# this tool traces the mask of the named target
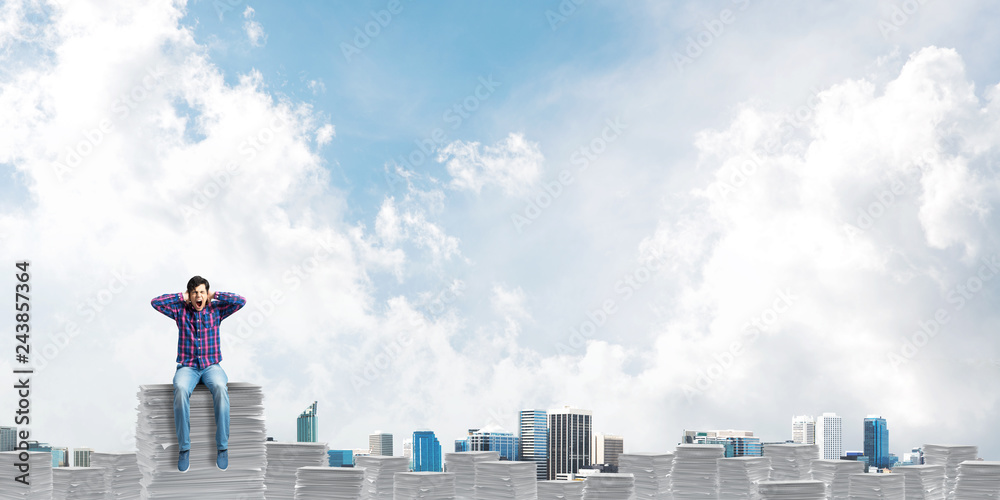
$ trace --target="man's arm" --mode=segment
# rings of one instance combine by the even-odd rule
[[[182,293],[175,293],[171,294],[165,294],[152,299],[151,304],[154,309],[171,318],[176,320],[182,313],[186,294]]]
[[[212,292],[210,299],[215,301],[220,314],[220,320],[224,319],[231,315],[243,307],[246,303],[246,299],[238,294],[227,292]]]

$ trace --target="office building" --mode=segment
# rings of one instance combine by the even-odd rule
[[[815,419],[811,416],[797,416],[792,418],[792,442],[800,444],[816,444],[815,429]]]
[[[623,437],[618,435],[594,434],[592,448],[594,456],[593,463],[598,464],[610,465],[611,472],[616,472],[619,464],[619,457],[623,452]]]
[[[91,467],[91,454],[93,453],[93,449],[87,448],[76,448],[73,452],[73,466],[78,467]],[[49,450],[51,453],[51,448]]]
[[[870,462],[869,457],[865,456],[863,452],[848,452],[843,456],[839,458],[842,460],[848,460],[859,461],[864,463],[864,472],[867,473],[869,472],[869,468]]]
[[[496,426],[489,426],[482,429],[470,429],[467,439],[468,444],[467,447],[468,451],[494,451],[498,452],[500,456],[500,460],[516,460],[519,440],[513,433],[507,432]]]
[[[331,467],[353,467],[354,463],[354,456],[352,450],[328,450],[328,465]]]
[[[455,452],[464,452],[469,451],[469,443],[468,439],[456,439],[454,443],[455,444],[454,449]]]
[[[519,419],[519,427],[518,460],[525,461],[531,461],[536,463],[536,479],[545,481],[548,477],[547,451],[548,443],[548,429],[547,414],[546,410],[530,409],[520,410]]]
[[[845,454],[843,453],[842,430],[842,419],[834,413],[824,413],[816,419],[815,432],[815,437],[820,453],[820,458],[825,459],[838,459]]]
[[[314,403],[308,407],[300,415],[297,420],[297,442],[317,442],[317,404],[314,400]]]
[[[406,439],[403,444],[403,456],[410,460],[411,466],[412,471],[412,439]]]
[[[375,431],[376,433],[369,435],[370,456],[393,456],[393,441],[392,434],[379,431]]]
[[[568,406],[558,409],[548,410],[548,479],[553,480],[566,478],[571,474],[577,473],[581,467],[592,465],[592,412],[588,410],[576,409]]]
[[[680,443],[685,444],[719,444],[724,446],[724,457],[763,456],[763,450],[760,438],[753,436],[753,431],[737,430],[722,430],[694,431],[684,430]]]
[[[433,431],[427,430],[413,432],[411,467],[412,470],[418,472],[442,472],[442,449],[440,444]]]
[[[890,468],[891,466],[888,448],[888,432],[886,420],[880,416],[874,415],[870,415],[864,419],[864,442],[863,447],[864,453],[869,459],[870,465],[881,469]]]
[[[0,452],[5,451],[14,451],[17,443],[17,431],[16,427],[1,426],[0,429]]]
[[[70,452],[68,447],[51,447],[52,461],[52,467],[68,467],[69,465]]]

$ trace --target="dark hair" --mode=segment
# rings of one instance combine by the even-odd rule
[[[200,276],[196,275],[189,280],[187,284],[187,291],[190,292],[196,289],[200,285],[205,285],[206,290],[210,290],[210,286],[208,280]]]

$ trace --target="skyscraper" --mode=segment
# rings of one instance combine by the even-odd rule
[[[411,466],[413,471],[421,472],[425,471],[436,472],[442,472],[442,449],[440,444],[433,431],[427,430],[415,431],[413,435]]]
[[[864,419],[864,454],[869,457],[870,465],[880,468],[887,468],[891,467],[888,448],[888,432],[886,420],[880,416],[874,415],[870,415]]]
[[[52,457],[52,467],[67,467],[71,464],[69,464],[70,455],[68,447],[52,447],[51,451]]]
[[[373,456],[393,456],[393,441],[392,434],[379,431],[377,431],[373,434],[369,435],[370,454]]]
[[[591,465],[592,461],[591,441],[592,437],[592,414],[590,410],[575,409],[565,405],[562,409],[548,410],[548,479],[552,480],[577,473],[581,467]]]
[[[593,464],[607,464],[612,465],[616,470],[619,464],[619,457],[623,452],[623,437],[616,435],[594,434],[592,446],[594,459]]]
[[[794,443],[805,444],[816,444],[816,428],[815,419],[811,416],[804,416],[793,416],[792,423],[792,439]]]
[[[512,433],[503,430],[497,426],[487,426],[486,428],[478,429],[471,429],[467,438],[467,451],[497,451],[500,456],[500,460],[516,460],[518,447],[519,438]]]
[[[518,460],[536,462],[536,477],[539,481],[548,479],[547,453],[548,447],[548,431],[547,414],[545,410],[528,409],[520,411],[519,420],[519,443]]]
[[[353,452],[352,450],[328,450],[328,465],[331,467],[352,467],[354,463]]]
[[[73,464],[74,467],[91,467],[91,454],[93,453],[93,449],[87,448],[75,448],[73,454],[74,457]]]
[[[824,413],[816,419],[815,432],[816,444],[819,446],[820,458],[837,460],[843,455],[842,432],[842,419],[834,413]]]
[[[308,407],[300,415],[297,420],[297,442],[317,442],[317,402],[315,402]]]
[[[10,427],[4,426],[0,428],[0,452],[5,451],[14,451],[16,446],[16,435],[17,431],[16,427]]]

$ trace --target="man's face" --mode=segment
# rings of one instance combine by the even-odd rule
[[[204,284],[199,285],[193,290],[188,293],[190,302],[193,308],[197,311],[201,311],[207,306],[208,300],[208,291]]]

